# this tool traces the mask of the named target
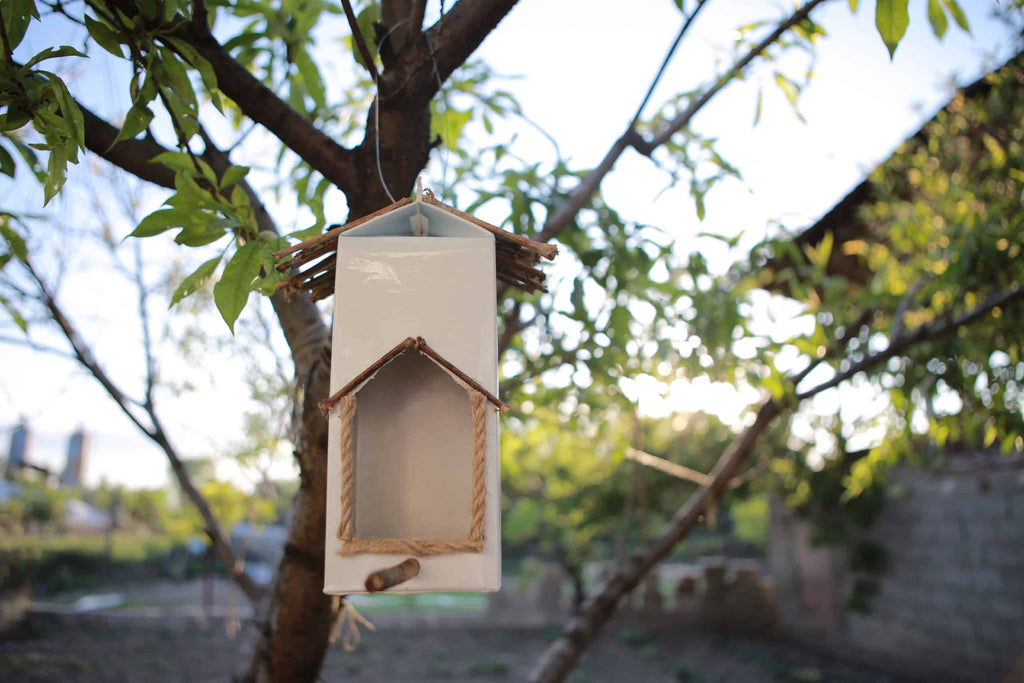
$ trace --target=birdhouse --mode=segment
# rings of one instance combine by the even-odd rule
[[[458,591],[496,591],[500,586],[500,501],[499,414],[508,409],[497,397],[496,283],[506,283],[531,292],[544,289],[544,275],[535,267],[541,257],[554,258],[555,248],[514,235],[443,204],[428,192],[399,201],[375,213],[286,250],[290,260],[280,265],[294,273],[283,285],[286,292],[306,291],[315,299],[335,294],[330,395],[321,405],[329,420],[325,579],[325,593],[358,593],[387,588],[395,592]]]

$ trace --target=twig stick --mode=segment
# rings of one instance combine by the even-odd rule
[[[374,572],[367,577],[365,584],[366,590],[372,593],[386,590],[412,579],[420,573],[420,562],[414,558],[409,558],[394,566]]]

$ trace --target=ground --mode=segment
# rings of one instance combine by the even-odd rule
[[[252,640],[251,626],[229,637],[231,616],[244,616],[220,584],[214,587],[210,619],[203,619],[201,606],[179,604],[177,609],[148,603],[129,589],[120,608],[79,611],[80,600],[54,604],[32,615],[29,624],[0,638],[0,680],[8,682],[150,682],[225,683],[245,663]],[[464,681],[485,682],[524,680],[547,644],[558,635],[557,627],[495,625],[485,612],[365,610],[378,629],[364,632],[356,650],[346,653],[338,642],[332,645],[325,663],[323,680],[390,682]],[[626,681],[630,683],[689,682],[887,683],[905,679],[887,675],[862,664],[851,664],[775,639],[716,634],[678,626],[644,626],[636,621],[616,625],[592,646],[569,680],[575,683]],[[168,587],[160,594],[174,601],[202,593],[202,584],[181,588]]]

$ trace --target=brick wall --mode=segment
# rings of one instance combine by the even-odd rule
[[[852,579],[846,569],[846,555],[841,548],[811,548],[808,524],[789,515],[777,501],[772,507],[772,540],[769,553],[782,629],[805,639],[813,639],[861,658],[866,656],[928,679],[1007,682],[1024,681],[1024,458],[988,453],[952,456],[941,472],[902,468],[893,473],[894,492],[867,536],[888,549],[889,567],[879,580],[880,591],[867,614],[844,611],[841,606]]]

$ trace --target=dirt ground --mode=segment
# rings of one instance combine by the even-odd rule
[[[0,639],[0,680],[8,682],[176,682],[199,683],[228,681],[245,663],[252,639],[251,627],[229,638],[223,619],[204,624],[194,617],[153,618],[86,614],[82,615],[35,615],[28,626]],[[861,665],[847,664],[779,641],[719,636],[690,630],[662,628],[651,630],[620,626],[592,646],[570,678],[571,683],[626,682],[697,682],[884,683],[904,680]],[[345,653],[338,643],[330,648],[322,678],[326,681],[424,682],[524,680],[546,645],[558,634],[555,628],[497,628],[479,620],[454,617],[405,619],[398,613],[375,618],[379,630],[365,633],[357,650]]]

